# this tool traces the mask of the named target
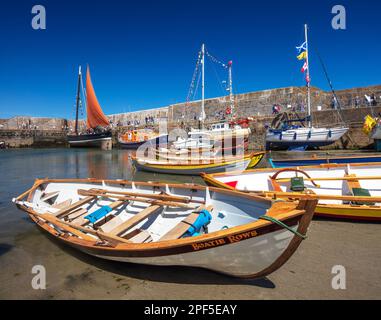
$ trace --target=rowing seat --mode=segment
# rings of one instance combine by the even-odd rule
[[[52,200],[54,198],[58,196],[60,192],[59,191],[55,191],[55,192],[46,193],[45,192],[41,198],[41,201],[48,202]]]
[[[129,240],[134,243],[148,243],[153,242],[153,239],[151,235],[147,230],[144,230],[142,231],[136,235],[130,238]]]
[[[129,228],[130,229],[138,224],[150,216],[156,213],[157,213],[158,210],[162,208],[162,206],[156,205],[151,205],[133,216],[133,217],[122,223],[111,230],[108,233],[115,236],[119,236],[126,232]]]
[[[62,209],[66,207],[71,205],[72,201],[72,199],[68,199],[62,202],[58,203],[52,205],[52,208],[58,209]]]
[[[349,190],[353,196],[362,197],[371,197],[371,195],[368,189],[362,188],[360,183],[355,174],[349,174],[351,175],[346,174],[345,177],[353,178],[354,179],[346,180]],[[352,204],[359,205],[373,205],[376,203],[366,202],[360,202],[354,201],[356,202],[351,202]]]
[[[193,212],[188,216],[177,224],[175,227],[168,231],[165,235],[161,237],[159,241],[172,240],[177,239],[184,235],[193,224],[194,223],[195,223],[199,216],[199,212],[200,212],[205,209],[209,211],[209,212],[213,210],[212,206],[207,207],[207,208],[203,205],[201,205],[197,210]]]
[[[77,209],[68,215],[65,219],[71,221],[72,221],[80,217],[81,216],[85,215],[88,211],[86,209],[82,208],[79,208]]]

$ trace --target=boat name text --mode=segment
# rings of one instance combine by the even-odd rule
[[[243,233],[234,235],[232,235],[227,237],[228,242],[224,239],[218,239],[210,241],[192,244],[193,249],[196,251],[198,250],[210,248],[222,245],[229,243],[234,243],[257,236],[257,232],[255,231],[251,231]]]

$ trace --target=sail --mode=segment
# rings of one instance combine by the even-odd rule
[[[97,99],[95,93],[91,80],[90,74],[89,67],[87,68],[86,83],[86,91],[87,107],[87,128],[94,128],[98,126],[109,126],[109,121],[106,116],[105,116]]]

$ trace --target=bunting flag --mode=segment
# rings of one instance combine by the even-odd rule
[[[296,48],[298,53],[297,58],[299,60],[305,60],[300,72],[305,73],[305,79],[307,83],[308,86],[310,82],[310,79],[307,71],[309,67],[307,61],[307,41],[305,41],[301,46],[297,46]]]
[[[305,61],[305,62],[302,68],[301,67],[301,72],[304,73],[307,71],[308,67],[307,61]]]
[[[297,58],[298,60],[302,60],[307,58],[307,51],[303,51],[302,53],[297,56]]]
[[[304,42],[301,46],[297,47],[296,48],[299,55],[302,51],[306,51],[306,44],[308,43]]]
[[[363,132],[368,135],[373,129],[377,124],[376,119],[375,119],[369,115],[367,115],[365,119],[365,121],[363,127]]]

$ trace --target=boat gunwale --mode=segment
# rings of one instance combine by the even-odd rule
[[[381,167],[381,162],[370,162],[368,163],[352,163],[346,164],[326,163],[317,165],[305,166],[301,166],[301,170],[316,169],[327,169],[344,168],[350,165],[350,167],[358,167],[367,166],[374,167],[378,166]],[[240,174],[240,175],[248,173],[264,173],[270,171],[276,171],[288,169],[294,169],[297,167],[287,167],[283,168],[265,168],[249,169],[241,171],[233,171],[217,173],[209,173],[211,174],[203,173],[199,174],[203,177],[206,176],[214,177],[227,176],[232,176]]]
[[[366,158],[380,158],[381,160],[381,155],[373,155],[365,156],[367,155],[363,156],[335,156],[331,158],[327,157],[320,157],[320,156],[315,158],[311,157],[312,158],[306,158],[290,159],[284,160],[286,159],[276,159],[270,158],[269,160],[273,162],[277,162],[281,163],[288,162],[310,161],[315,161],[324,160],[329,161],[337,159],[343,160],[347,159]],[[366,162],[362,163],[358,163],[361,164],[365,164]],[[351,165],[355,164],[357,163],[351,163]],[[335,164],[334,161],[333,163],[329,163],[331,164]],[[304,166],[302,167],[306,167],[308,166]],[[278,168],[273,168],[276,169]]]
[[[125,246],[130,247],[130,246],[138,248],[143,245],[146,248],[152,247],[157,248],[159,243],[162,244],[158,247],[168,247],[169,244],[174,242],[178,245],[186,245],[201,241],[208,241],[215,240],[222,237],[235,235],[238,233],[243,233],[266,226],[271,225],[271,222],[263,220],[258,220],[242,225],[229,228],[230,229],[216,231],[208,234],[202,235],[196,238],[186,238],[162,241],[151,243],[153,244],[147,243],[143,244],[125,243],[118,244],[118,248]],[[163,186],[168,185],[168,187],[177,187],[182,189],[195,188],[199,190],[208,188],[212,191],[228,194],[234,194],[238,196],[269,204],[270,206],[266,214],[270,213],[273,206],[276,202],[270,199],[247,193],[238,191],[197,185],[161,184],[153,184]],[[281,221],[285,221],[305,214],[302,209],[296,209],[298,206],[297,202],[293,201],[281,200],[281,202],[285,207],[285,212],[278,214]],[[45,183],[69,183],[74,181],[83,182],[89,182],[85,179],[38,179],[32,188],[31,188],[15,199],[20,201],[27,196],[30,198],[31,196],[39,186]],[[29,213],[30,216],[39,215],[39,213],[28,207],[20,204],[17,204],[20,209]],[[152,183],[147,182],[136,182],[134,185],[152,186]],[[287,204],[295,204],[293,209],[287,208]],[[116,184],[125,184],[126,181],[116,181]],[[287,216],[287,214],[294,212],[293,216]],[[107,181],[105,180],[100,180],[96,179],[97,182]]]

